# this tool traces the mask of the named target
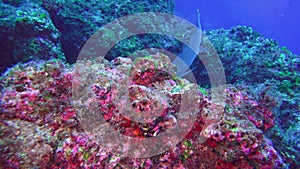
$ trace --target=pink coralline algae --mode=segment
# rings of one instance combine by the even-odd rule
[[[260,129],[265,130],[269,129],[274,126],[275,121],[275,117],[274,116],[269,108],[269,104],[273,104],[271,103],[274,101],[267,96],[264,96],[268,98],[262,98],[259,102],[252,98],[251,95],[246,93],[241,90],[240,91],[232,87],[225,90],[228,96],[227,100],[228,104],[234,106],[238,106],[237,108],[241,111],[242,111],[255,126]]]
[[[3,87],[1,96],[0,129],[0,165],[4,168],[119,168],[217,168],[221,169],[236,168],[265,168],[285,168],[285,165],[271,143],[264,135],[263,131],[271,128],[274,122],[274,117],[271,112],[262,101],[255,100],[247,93],[232,87],[226,89],[226,102],[225,109],[218,108],[218,103],[213,102],[208,94],[204,94],[199,91],[194,92],[196,85],[175,76],[176,68],[170,61],[168,57],[162,54],[157,54],[134,60],[127,58],[117,58],[110,62],[103,58],[98,60],[79,63],[79,70],[74,72],[74,67],[70,67],[58,60],[52,60],[44,62],[32,62],[13,67],[1,77],[1,83]],[[180,142],[168,150],[147,158],[136,158],[122,157],[110,151],[95,140],[93,136],[86,132],[79,121],[81,115],[80,108],[75,109],[74,104],[81,104],[87,106],[95,105],[106,123],[121,134],[131,137],[145,139],[158,136],[172,128],[179,125],[178,118],[181,105],[181,97],[183,92],[190,92],[188,99],[189,103],[197,106],[196,116],[192,128]],[[72,101],[72,96],[78,93],[72,93],[72,88],[84,88],[86,79],[93,79],[87,87],[94,95],[89,98],[87,94],[83,103]],[[94,76],[83,76],[84,79],[75,79],[80,74],[86,73],[85,65],[94,70]],[[216,120],[208,118],[211,114],[219,116]],[[190,104],[184,108],[189,111]],[[120,112],[125,112],[122,116]]]

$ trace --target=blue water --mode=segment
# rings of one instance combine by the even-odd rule
[[[195,24],[197,23],[197,17],[196,8],[200,9],[201,15],[202,29],[207,30],[221,28],[229,29],[230,27],[238,25],[244,25],[253,27],[253,29],[257,31],[265,37],[274,39],[278,41],[280,46],[285,46],[291,50],[295,54],[300,54],[300,42],[299,44],[300,36],[300,0],[175,0],[175,14],[190,21]]]

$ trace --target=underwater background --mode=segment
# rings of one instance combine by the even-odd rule
[[[245,0],[228,0],[224,1],[220,0],[210,0],[191,1],[175,0],[175,13],[176,15],[186,19],[195,24],[197,24],[196,9],[200,9],[202,21],[202,29],[207,30],[222,28],[227,29],[237,25],[245,25],[253,27],[257,31],[265,37],[274,39],[279,42],[279,46],[285,46],[290,49],[293,53],[298,54],[300,53],[298,40],[300,36],[299,30],[300,22],[297,20],[300,16],[299,8],[300,2],[293,0],[266,0],[262,1],[256,0],[251,1]]]
[[[225,0],[202,0],[196,1],[168,0],[20,0],[0,0],[0,91],[0,168],[193,168],[216,168],[220,169],[243,168],[263,169],[280,168],[300,169],[300,63],[299,34],[300,2],[295,0]],[[151,14],[151,18],[139,17],[135,18],[126,23],[118,18],[144,12],[160,12],[181,17],[193,23],[194,28],[171,17],[161,21],[157,15]],[[136,33],[149,31],[150,27],[161,32],[173,32],[175,37],[152,33]],[[190,69],[180,73],[181,68],[186,68],[185,64],[175,64],[174,55],[178,55]],[[219,75],[216,81],[219,85],[210,84],[212,80],[211,67]],[[189,45],[196,46],[199,57],[188,49]],[[106,54],[102,56],[101,49],[112,47]],[[219,91],[220,99],[214,99],[215,90]],[[142,144],[146,140],[159,138],[146,144]],[[215,68],[218,59],[223,66]],[[223,74],[226,79],[226,85],[222,84]],[[108,23],[113,23],[110,27],[103,29]],[[151,120],[146,118],[154,116],[158,117]],[[126,152],[128,156],[122,156],[122,151]],[[120,40],[125,35],[133,35]],[[163,152],[160,147],[168,147]],[[117,133],[123,136],[112,135]]]

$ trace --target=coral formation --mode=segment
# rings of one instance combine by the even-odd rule
[[[134,1],[133,4],[130,0],[122,1],[82,1],[38,0],[30,1],[24,0],[14,0],[10,1],[0,1],[1,17],[6,19],[0,19],[0,39],[1,37],[0,50],[5,62],[1,62],[0,69],[1,74],[8,67],[20,61],[28,61],[38,59],[47,60],[51,58],[57,58],[66,59],[70,64],[75,62],[82,47],[87,40],[99,29],[106,24],[116,19],[127,15],[145,12],[160,12],[172,14],[174,11],[174,3],[171,1]],[[180,44],[175,39],[164,36],[153,34],[141,34],[123,40],[119,43],[110,51],[109,55],[112,59],[118,56],[127,56],[136,50],[140,50],[146,48],[159,48],[171,51],[179,52],[181,48]],[[115,31],[107,34],[107,40],[114,41],[118,35]]]
[[[6,4],[1,1],[0,4],[1,15],[0,26],[0,51],[2,60],[0,64],[0,71],[1,73],[7,68],[20,61],[24,62],[32,60],[41,59],[46,60],[52,58],[57,58],[64,59],[64,54],[62,51],[60,39],[61,38],[59,30],[55,27],[52,21],[48,12],[44,9],[38,5],[32,2],[29,2],[25,4],[19,3],[14,6]]]
[[[238,26],[227,30],[221,29],[205,31],[200,49],[200,57],[219,55],[223,64],[228,84],[233,84],[224,91],[226,95],[226,105],[224,110],[216,107],[220,106],[211,100],[209,90],[200,87],[196,90],[195,84],[183,79],[176,77],[176,67],[170,63],[169,58],[161,54],[147,56],[134,60],[124,57],[140,49],[157,47],[179,54],[182,44],[171,38],[154,34],[141,34],[126,38],[112,48],[104,59],[83,62],[79,62],[73,67],[64,62],[66,60],[70,63],[74,62],[84,42],[102,26],[119,17],[140,12],[163,12],[172,14],[174,9],[173,1],[120,1],[32,0],[1,0],[0,5],[1,14],[0,25],[0,51],[1,55],[0,72],[15,64],[0,77],[0,105],[0,166],[6,168],[69,168],[191,168],[299,168],[300,164],[299,156],[300,100],[300,58],[284,47],[280,48],[275,40],[264,38],[250,27]],[[97,106],[98,116],[104,118],[103,123],[107,124],[122,135],[141,139],[156,138],[170,131],[179,133],[185,130],[169,130],[180,125],[179,109],[183,107],[195,116],[191,130],[176,144],[163,153],[147,158],[125,158],[115,154],[95,140],[84,124],[95,124],[96,116],[91,116],[83,124],[85,110],[80,109],[81,103],[91,106]],[[209,80],[205,68],[199,59],[192,64],[196,80],[203,87],[209,86]],[[103,43],[106,47],[122,33],[113,29],[106,30]],[[186,40],[191,30],[180,23],[173,23],[183,35]],[[148,20],[131,20],[141,25],[138,29],[147,30]],[[157,28],[163,30],[174,30],[169,26],[157,20]],[[206,45],[209,40],[215,45],[213,50]],[[184,106],[181,101],[186,99],[190,103]],[[82,97],[80,101],[75,99],[78,93]],[[216,120],[208,118],[217,115]]]
[[[197,105],[196,119],[191,129],[180,142],[163,153],[147,158],[130,158],[122,157],[110,152],[89,134],[85,132],[79,122],[80,112],[73,107],[77,103],[72,102],[72,79],[73,85],[84,85],[75,80],[77,71],[58,60],[54,60],[39,62],[30,62],[26,64],[18,64],[12,68],[1,77],[1,82],[3,86],[1,97],[1,143],[0,147],[1,157],[0,165],[6,168],[32,167],[41,168],[45,167],[56,168],[109,168],[117,167],[122,168],[271,168],[284,168],[285,165],[280,156],[266,137],[261,129],[265,130],[269,128],[270,122],[264,119],[272,115],[266,108],[262,109],[258,100],[253,100],[247,93],[232,87],[226,90],[226,109],[218,109],[218,103],[212,102],[209,96],[209,91],[199,91],[195,85],[175,76],[175,66],[171,64],[167,56],[160,54],[137,59],[133,61],[128,58],[117,58],[110,62],[104,59],[84,63],[90,68],[97,70],[92,85],[88,86],[95,95],[85,102],[91,105],[95,103],[99,111],[109,125],[122,134],[133,137],[146,139],[156,137],[168,131],[179,124],[180,115],[179,110],[181,106],[180,96],[186,92],[192,92],[187,96],[191,104]],[[117,92],[120,86],[125,90],[129,90],[129,99],[126,106],[132,110],[137,117],[142,113],[151,113],[150,109],[161,111],[153,121],[143,123],[135,122],[113,110],[120,109],[112,100],[123,96]],[[215,128],[204,125],[212,120],[208,118],[211,114],[220,115],[219,119],[211,123]],[[248,112],[253,112],[256,121],[249,117]],[[206,140],[203,144],[199,138],[205,138]],[[257,125],[257,121],[262,120],[262,124]],[[156,92],[156,95],[152,95],[148,92]],[[188,110],[189,105],[182,110]],[[86,70],[80,69],[81,73]],[[29,147],[24,149],[18,147]]]
[[[300,139],[298,131],[299,127],[299,101],[300,95],[299,91],[300,63],[299,56],[292,53],[285,47],[280,47],[275,40],[262,37],[259,33],[255,32],[251,27],[241,26],[237,26],[227,30],[221,29],[206,31],[204,33],[214,46],[223,64],[227,82],[234,85],[238,85],[244,93],[248,93],[247,95],[251,96],[252,100],[255,100],[260,103],[248,113],[250,119],[264,130],[270,127],[271,124],[275,126],[269,130],[265,130],[265,134],[273,141],[274,146],[289,164],[291,168],[299,168],[299,147]],[[195,68],[194,74],[197,74],[196,78],[198,83],[204,86],[209,84],[209,79],[202,63],[196,60],[193,65]],[[271,117],[268,111],[271,111],[273,115]]]

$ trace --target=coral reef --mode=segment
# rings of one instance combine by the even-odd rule
[[[41,6],[49,12],[53,22],[62,35],[62,46],[68,62],[74,63],[83,45],[97,30],[106,24],[116,19],[132,14],[147,12],[160,12],[172,14],[174,11],[174,5],[173,1],[145,1],[141,0],[135,1],[128,0],[106,1],[103,0],[99,1],[66,1],[62,2],[57,0],[42,0]],[[153,47],[159,47],[168,50],[180,50],[178,42],[173,39],[167,37],[156,35],[145,35],[138,35],[125,39],[117,45],[110,51],[109,55],[112,59],[118,56],[127,56],[136,50]],[[115,32],[110,32],[107,37],[108,40],[114,40],[119,35]]]
[[[162,12],[172,14],[174,9],[173,1],[121,1],[33,0],[1,0],[0,5],[1,12],[0,27],[0,48],[1,58],[0,69],[1,73],[13,65],[0,78],[1,101],[0,120],[0,166],[6,168],[60,168],[64,166],[71,168],[184,168],[299,168],[300,136],[299,132],[300,124],[300,58],[284,47],[279,47],[275,40],[264,38],[250,27],[238,26],[227,30],[221,29],[205,31],[200,50],[200,56],[211,56],[217,54],[206,45],[211,41],[223,64],[228,84],[233,84],[224,91],[226,95],[226,105],[224,110],[218,109],[218,103],[212,102],[209,90],[199,87],[197,91],[195,85],[186,80],[175,76],[176,68],[170,62],[169,58],[161,54],[146,56],[156,51],[143,51],[145,57],[134,60],[125,57],[141,49],[148,48],[158,48],[179,54],[182,44],[171,38],[154,34],[140,34],[125,39],[115,45],[104,58],[78,63],[72,67],[65,62],[74,63],[84,42],[101,27],[117,18],[141,12]],[[186,130],[170,130],[180,125],[180,109],[185,98],[189,103],[183,109],[195,116],[191,131],[177,144],[170,147],[164,153],[147,158],[125,158],[115,154],[93,137],[92,132],[100,128],[87,132],[87,128],[96,123],[99,117],[103,117],[104,122],[123,135],[138,139],[156,138],[170,131],[178,134]],[[210,85],[207,73],[201,61],[196,59],[192,66],[197,81],[203,88]],[[104,46],[117,40],[121,33],[113,29],[104,33]],[[91,106],[97,106],[98,116],[89,116],[79,107],[80,103]],[[177,22],[174,26],[184,37],[192,31]],[[131,21],[141,25],[138,29],[147,29],[148,20]],[[158,20],[158,29],[169,30],[174,29]],[[208,120],[210,115],[218,115],[217,120]],[[76,101],[76,94],[83,97]],[[194,109],[196,104],[200,109]]]
[[[25,4],[19,3],[16,1],[10,1],[14,6],[6,4],[1,1],[0,4],[0,13],[1,17],[0,24],[0,40],[1,38],[0,47],[1,58],[0,69],[1,74],[6,68],[21,61],[24,62],[37,59],[42,59],[46,60],[52,58],[57,58],[64,59],[64,54],[62,51],[60,37],[61,39],[60,33],[53,23],[47,11],[35,3],[29,2]]]
[[[70,64],[75,62],[82,47],[87,40],[100,28],[106,24],[116,19],[127,15],[145,12],[160,12],[172,14],[174,11],[174,5],[173,1],[133,1],[129,0],[123,1],[89,1],[85,0],[81,1],[67,0],[69,1],[51,0],[36,0],[32,1],[22,0],[5,0],[0,2],[1,15],[0,26],[1,30],[0,32],[1,46],[0,51],[4,60],[0,66],[0,73],[4,72],[6,68],[11,66],[20,61],[28,61],[36,59],[40,59],[47,60],[51,58],[55,58],[66,59]],[[111,60],[118,56],[127,56],[136,50],[140,50],[146,48],[158,48],[165,49],[169,51],[180,52],[181,47],[179,42],[170,37],[153,34],[142,34],[127,38],[123,40],[113,47],[109,54]],[[106,39],[114,41],[118,35],[116,32],[109,32]]]
[[[299,92],[300,63],[299,56],[292,53],[285,47],[280,47],[275,40],[262,37],[259,33],[255,32],[251,27],[241,26],[237,26],[227,30],[221,29],[212,30],[208,31],[204,31],[207,39],[209,39],[214,46],[223,64],[226,76],[227,83],[240,86],[242,90],[252,96],[253,99],[260,102],[260,110],[256,109],[255,112],[263,112],[266,107],[272,112],[274,117],[269,116],[267,112],[260,115],[257,114],[253,116],[251,111],[251,121],[256,121],[257,125],[263,125],[268,128],[264,123],[269,119],[269,124],[274,123],[275,126],[269,130],[265,131],[266,135],[272,140],[276,148],[290,165],[291,168],[299,168],[299,144],[300,142],[298,129],[300,128],[299,123],[299,113],[300,109],[299,104],[300,93]],[[198,59],[192,65],[195,69],[194,74],[197,74],[196,78],[198,83],[202,86],[208,86],[209,84],[207,73],[202,63]],[[265,116],[262,120],[261,116]]]
[[[263,132],[271,127],[272,123],[266,119],[273,116],[267,108],[262,108],[261,103],[253,98],[247,93],[230,86],[226,91],[226,109],[218,108],[218,103],[210,100],[210,92],[204,89],[198,90],[196,85],[175,76],[175,66],[171,64],[169,58],[162,53],[137,59],[133,61],[128,58],[117,58],[110,62],[103,58],[93,61],[78,63],[78,70],[58,60],[31,62],[14,66],[1,77],[2,91],[1,97],[0,150],[1,158],[0,165],[6,168],[24,168],[28,167],[39,168],[144,168],[285,168],[286,165]],[[96,104],[97,109],[107,124],[123,135],[146,139],[158,137],[176,126],[180,125],[181,105],[184,111],[196,110],[196,117],[191,130],[174,146],[164,152],[148,158],[133,158],[123,157],[108,151],[108,147],[99,144],[92,135],[85,131],[82,125],[82,109],[75,109],[79,103],[72,99],[72,85],[77,89],[88,87],[94,95],[82,102],[87,106]],[[79,73],[88,72],[85,70],[96,70],[91,85],[86,86],[76,79]],[[115,110],[125,108],[131,109],[137,120],[144,120],[145,123],[136,122],[126,117],[127,113],[122,116]],[[151,109],[161,111],[152,122],[138,116],[141,114],[151,113]],[[185,92],[189,103],[196,105],[197,110],[190,105],[182,105],[181,100]],[[123,91],[128,91],[128,101],[120,100]],[[219,116],[217,120],[212,122],[208,117],[213,114]],[[86,78],[82,82],[90,78],[89,76],[78,76]],[[252,118],[247,112],[253,112]],[[122,102],[117,104],[114,99]],[[204,144],[200,138],[205,138]],[[212,124],[215,128],[207,124]],[[151,95],[154,91],[155,95]]]

